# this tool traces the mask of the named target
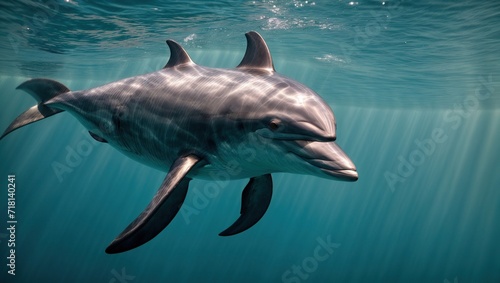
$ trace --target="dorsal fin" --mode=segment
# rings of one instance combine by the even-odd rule
[[[194,63],[191,59],[187,53],[182,47],[181,45],[176,42],[172,40],[167,40],[166,42],[169,47],[170,51],[170,57],[168,62],[164,67],[164,68],[168,68],[177,66],[183,64],[194,64]]]
[[[254,31],[251,31],[245,34],[247,41],[247,48],[244,56],[237,68],[246,69],[253,69],[264,70],[273,72],[275,71],[271,55],[268,47],[261,35]]]

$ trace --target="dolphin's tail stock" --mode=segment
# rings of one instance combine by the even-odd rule
[[[66,86],[54,80],[37,78],[26,81],[17,87],[16,89],[24,90],[37,100],[38,104],[32,107],[17,117],[4,132],[0,138],[0,140],[13,131],[24,126],[51,116],[65,110],[51,108],[45,105],[45,102],[60,94],[71,91]]]

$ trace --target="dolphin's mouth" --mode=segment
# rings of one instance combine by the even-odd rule
[[[358,180],[358,173],[354,164],[338,145],[334,142],[329,142],[307,141],[300,140],[296,141],[290,141],[286,142],[291,153],[295,155],[309,164],[309,170],[311,170],[314,175],[325,178],[331,178],[344,181],[354,181]]]
[[[340,155],[338,151],[328,152],[334,157],[330,160],[324,159],[314,159],[306,158],[297,154],[301,158],[306,161],[311,165],[319,169],[324,173],[336,179],[347,181],[358,181],[358,173],[354,165],[351,160],[347,157],[343,151],[342,151]],[[339,150],[340,148],[337,146]]]
[[[265,138],[269,138],[274,140],[295,141],[315,141],[326,142],[335,141],[336,139],[335,129],[332,127],[324,129],[319,127],[314,124],[307,121],[295,121],[287,123],[287,125],[280,129],[276,124],[277,129],[273,130],[266,128],[258,129],[256,133]]]
[[[354,169],[334,170],[330,170],[321,168],[321,170],[327,174],[339,179],[346,181],[351,181],[353,182],[358,180],[358,174],[356,170]]]

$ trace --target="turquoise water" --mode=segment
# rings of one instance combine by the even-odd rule
[[[239,63],[246,48],[244,33],[255,29],[265,38],[271,50],[277,71],[310,86],[333,107],[338,125],[337,142],[356,164],[360,178],[356,183],[337,182],[310,176],[274,174],[274,197],[264,218],[248,231],[232,237],[217,236],[239,216],[241,192],[247,180],[217,182],[218,191],[207,191],[207,181],[194,180],[185,202],[193,214],[179,214],[159,236],[137,249],[117,255],[104,254],[104,249],[147,205],[166,174],[132,161],[105,144],[93,141],[74,117],[65,112],[19,130],[0,141],[0,193],[1,282],[500,282],[500,168],[499,164],[500,120],[500,2],[496,1],[342,1],[181,1],[170,3],[158,1],[5,1],[0,4],[0,105],[0,129],[5,129],[16,116],[36,103],[31,97],[15,88],[29,77],[44,77],[58,80],[75,91],[162,68],[169,56],[164,40],[171,38],[182,44],[196,63],[207,66],[231,68]],[[7,175],[16,174],[16,276],[8,275]],[[71,171],[57,174],[53,164],[67,165]]]

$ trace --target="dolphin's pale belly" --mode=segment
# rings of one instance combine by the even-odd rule
[[[243,152],[237,149],[231,150],[226,150],[208,149],[206,144],[202,140],[179,144],[175,140],[170,140],[164,143],[162,139],[155,136],[151,139],[147,139],[137,140],[137,144],[128,140],[128,146],[113,145],[124,154],[133,159],[144,164],[158,169],[164,171],[168,171],[176,159],[177,153],[194,153],[204,157],[204,161],[190,171],[188,176],[192,178],[215,180],[226,180],[247,178],[273,172],[273,171],[263,167],[256,166],[259,160],[255,160],[253,152],[248,149],[243,149]],[[134,151],[130,151],[130,147],[134,147]],[[232,146],[228,144],[225,146]]]

